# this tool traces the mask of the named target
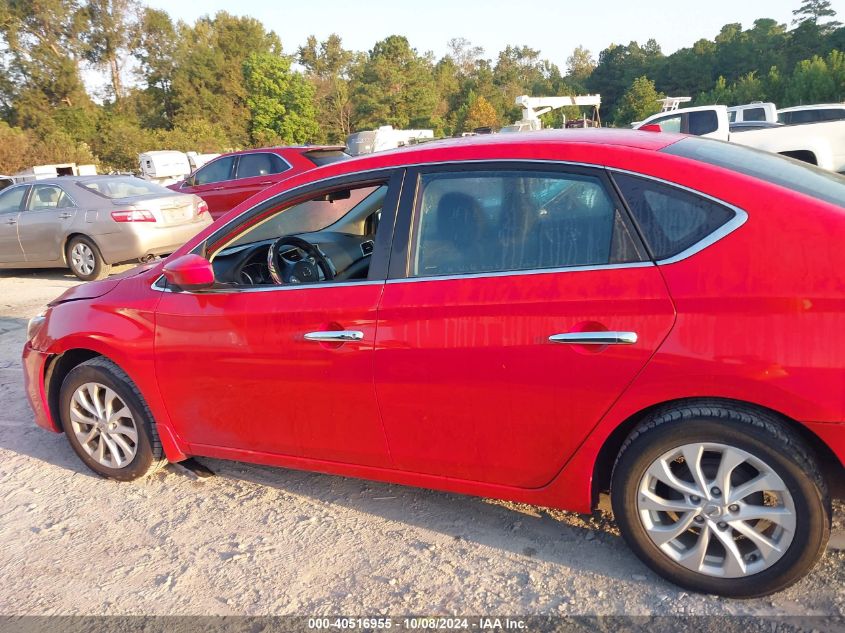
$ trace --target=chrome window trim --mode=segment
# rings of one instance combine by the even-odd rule
[[[188,294],[247,292],[263,292],[279,290],[327,288],[355,285],[388,284],[496,277],[501,277],[593,271],[668,265],[687,259],[722,239],[742,226],[748,220],[748,214],[740,208],[701,191],[658,177],[620,168],[604,166],[600,164],[575,161],[540,159],[516,159],[497,158],[493,159],[449,160],[384,166],[356,172],[343,173],[303,184],[279,193],[274,198],[286,196],[304,188],[341,178],[379,172],[418,167],[499,163],[573,166],[600,169],[610,173],[621,173],[658,182],[699,196],[731,209],[735,213],[735,217],[701,240],[680,253],[669,258],[653,261],[587,266],[503,271],[436,276],[412,277],[397,279],[310,285],[306,286],[289,286],[234,289],[225,289]],[[255,207],[232,219],[219,228],[218,232],[226,228]],[[155,287],[163,275],[152,284],[152,289],[161,292],[175,292],[167,288]],[[271,202],[267,200],[258,204]]]
[[[674,256],[655,261],[658,266],[673,264],[686,259],[694,255],[719,241],[745,224],[748,219],[748,213],[740,208],[708,194],[699,191],[661,178],[642,174],[638,172],[616,168],[607,168],[612,173],[619,173],[650,180],[676,188],[706,199],[729,209],[735,213],[733,218],[700,240]]]
[[[452,275],[409,277],[398,279],[390,279],[385,282],[388,284],[400,284],[404,283],[438,281],[465,279],[492,278],[499,277],[538,275],[577,272],[581,272],[651,267],[655,266],[653,261],[614,264],[592,265],[540,269],[532,269],[458,274]]]
[[[331,288],[385,285],[385,280],[353,280],[344,282],[330,283],[300,284],[295,284],[276,286],[248,286],[233,288],[208,289],[198,292],[180,290],[176,291],[168,287],[159,287],[159,282],[165,278],[162,273],[150,286],[153,291],[165,293],[184,294],[201,296],[208,295],[222,295],[248,293],[323,289]]]

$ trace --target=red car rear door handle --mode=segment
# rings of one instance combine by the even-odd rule
[[[274,184],[274,181],[264,181],[257,184],[261,185],[269,185]]]
[[[573,332],[553,335],[549,337],[549,341],[553,343],[581,345],[631,345],[636,343],[638,339],[637,333],[633,332],[603,331],[596,331],[594,332]]]
[[[354,331],[344,330],[342,331],[321,331],[306,333],[304,336],[305,340],[315,342],[341,342],[360,341],[365,337],[362,331]]]

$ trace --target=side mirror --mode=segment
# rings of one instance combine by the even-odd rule
[[[163,273],[169,284],[172,284],[182,290],[189,291],[195,291],[211,287],[214,283],[214,273],[211,263],[203,257],[193,254],[186,254],[166,263],[163,269]]]

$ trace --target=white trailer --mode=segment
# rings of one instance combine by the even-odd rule
[[[165,186],[176,183],[188,176],[193,171],[187,154],[178,151],[168,150],[146,152],[139,155],[139,167],[142,178]]]
[[[25,182],[30,182],[44,179],[65,176],[96,175],[97,171],[96,165],[89,164],[79,165],[75,163],[65,163],[63,164],[57,164],[37,165],[25,170],[12,175],[13,180],[18,183]]]
[[[357,132],[348,136],[346,142],[347,153],[352,156],[368,154],[415,144],[434,138],[434,131],[429,129],[409,130],[398,130],[390,126],[382,126],[375,130]]]

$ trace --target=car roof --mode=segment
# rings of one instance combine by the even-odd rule
[[[646,150],[658,151],[681,139],[684,135],[672,134],[661,134],[636,130],[609,128],[575,129],[530,131],[445,139],[425,142],[379,153],[377,155],[386,155],[405,154],[433,149],[447,150],[474,146],[490,148],[508,148],[555,144],[566,145],[576,144],[599,145],[609,145]]]
[[[845,109],[845,103],[832,103],[828,104],[816,104],[797,106],[779,109],[777,113],[800,111],[806,110],[829,109]]]
[[[223,153],[219,157],[230,156],[235,156],[259,152],[273,152],[277,153],[289,151],[300,153],[328,151],[341,151],[347,149],[342,145],[292,145],[288,146],[276,146],[253,148]]]

